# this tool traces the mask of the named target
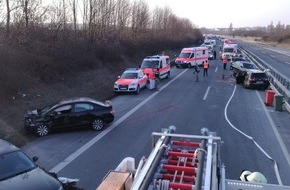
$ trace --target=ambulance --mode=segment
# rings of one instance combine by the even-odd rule
[[[208,48],[203,46],[204,47],[193,47],[183,48],[181,51],[181,52],[175,61],[175,64],[177,68],[183,67],[187,67],[189,68],[196,65],[201,66],[202,66],[205,61],[208,60]]]
[[[238,44],[231,42],[229,43],[224,43],[222,55],[222,60],[224,57],[228,57],[229,61],[231,59],[233,55],[237,52],[238,48]]]
[[[153,79],[156,77],[160,78],[158,79],[169,78],[170,76],[170,71],[171,67],[170,64],[170,60],[169,56],[165,55],[156,55],[152,56],[148,56],[142,60],[141,69],[149,78],[149,79]]]

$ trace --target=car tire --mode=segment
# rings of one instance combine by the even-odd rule
[[[49,134],[49,128],[47,124],[42,124],[38,126],[37,126],[35,131],[37,135],[37,136],[41,137],[46,136]]]
[[[166,77],[166,79],[170,78],[170,71],[168,71]]]
[[[240,75],[237,75],[235,76],[236,80],[236,84],[240,84],[242,82],[240,80],[242,79],[238,76]]]
[[[104,122],[103,119],[99,118],[95,118],[92,122],[92,126],[93,130],[98,131],[102,130],[104,126]]]

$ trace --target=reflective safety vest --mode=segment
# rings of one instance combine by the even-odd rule
[[[209,68],[209,63],[208,62],[204,62],[203,67],[204,68]]]
[[[228,60],[225,56],[223,59],[223,63],[228,63]]]

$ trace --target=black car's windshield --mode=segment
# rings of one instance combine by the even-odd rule
[[[181,58],[189,58],[191,54],[192,53],[189,53],[181,52],[178,57]]]
[[[247,63],[243,63],[243,67],[247,69],[257,69],[257,67],[255,65]]]
[[[54,105],[49,105],[51,106],[47,106],[41,109],[38,109],[37,111],[40,116],[44,116],[45,114],[51,110],[51,107],[52,109]]]
[[[31,170],[37,167],[23,152],[19,150],[19,151],[10,152],[2,155],[0,155],[0,181],[1,181],[26,172]]]
[[[122,74],[121,78],[124,79],[136,79],[138,77],[138,73],[130,73],[126,72]]]
[[[141,68],[158,68],[159,64],[159,60],[143,60],[142,65],[141,63]]]

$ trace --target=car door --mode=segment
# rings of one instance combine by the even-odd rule
[[[93,117],[94,106],[93,105],[89,103],[84,102],[82,103],[75,103],[73,106],[72,115],[72,119],[71,119],[73,123],[72,125],[74,126],[78,126],[90,124],[93,119],[94,115]]]
[[[138,73],[138,77],[139,83],[141,88],[145,86],[146,86],[147,81],[147,77],[144,75],[142,71],[139,71]]]
[[[65,104],[67,105],[62,105],[57,107],[49,113],[50,115],[50,121],[52,124],[53,128],[61,128],[66,127],[70,125],[71,125],[71,120],[72,108],[72,104]]]

